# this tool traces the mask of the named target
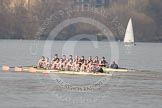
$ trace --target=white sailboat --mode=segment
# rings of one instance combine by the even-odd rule
[[[134,34],[133,27],[132,20],[131,17],[128,23],[125,35],[124,42],[126,45],[133,45],[134,47],[135,43]]]

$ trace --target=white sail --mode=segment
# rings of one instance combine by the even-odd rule
[[[135,44],[134,38],[134,34],[133,27],[132,20],[131,17],[128,23],[128,24],[125,35],[124,42],[124,43],[129,44]]]

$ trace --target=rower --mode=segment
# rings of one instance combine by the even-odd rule
[[[104,58],[103,56],[99,63],[99,66],[103,67],[107,67],[108,66],[108,62],[105,60],[105,56]]]
[[[61,64],[64,70],[66,67],[66,65],[68,61],[66,58],[66,55],[63,55],[62,59],[62,63]]]
[[[79,56],[75,56],[74,61],[74,62],[79,61]]]
[[[66,65],[66,70],[68,70],[68,71],[72,70],[73,60],[74,59],[69,59]]]
[[[75,59],[72,66],[72,70],[77,71],[81,70],[80,69],[79,64],[79,58],[78,58],[76,59]]]
[[[118,69],[119,68],[115,61],[113,61],[113,62],[110,67],[110,68],[114,69]]]
[[[89,56],[88,60],[88,64],[93,61],[92,56]]]
[[[95,66],[99,65],[99,60],[98,56],[96,56],[93,62],[93,63]]]
[[[73,56],[71,55],[69,55],[68,62],[71,61],[73,62]]]
[[[57,60],[59,59],[58,54],[55,54],[51,62],[52,64]]]
[[[81,71],[83,72],[87,72],[88,64],[87,60],[84,60],[84,62],[81,66]]]
[[[60,59],[58,57],[53,63],[51,67],[53,69],[59,69],[59,65]]]
[[[42,56],[38,62],[37,67],[38,68],[45,68],[46,66],[46,61],[44,56]]]
[[[61,58],[59,64],[59,68],[60,70],[64,70],[65,69],[65,65],[64,60],[65,59]]]
[[[63,55],[62,58],[65,63],[66,61],[66,55]]]
[[[79,67],[81,67],[85,60],[84,56],[82,56],[79,61]]]
[[[95,70],[95,65],[94,67],[93,61],[90,61],[88,64],[88,71],[91,72]]]

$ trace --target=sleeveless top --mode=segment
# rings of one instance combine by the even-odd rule
[[[107,61],[106,63],[106,60],[102,60],[101,63],[102,64],[106,65]]]

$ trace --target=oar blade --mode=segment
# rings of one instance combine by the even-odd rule
[[[36,73],[37,71],[37,69],[36,69],[32,67],[32,68],[29,69],[29,72],[32,73]]]
[[[45,74],[49,74],[51,72],[49,70],[45,70],[41,73]]]
[[[14,70],[16,72],[22,72],[23,69],[19,67],[15,67]]]
[[[8,66],[2,66],[2,71],[9,71],[10,67]]]

